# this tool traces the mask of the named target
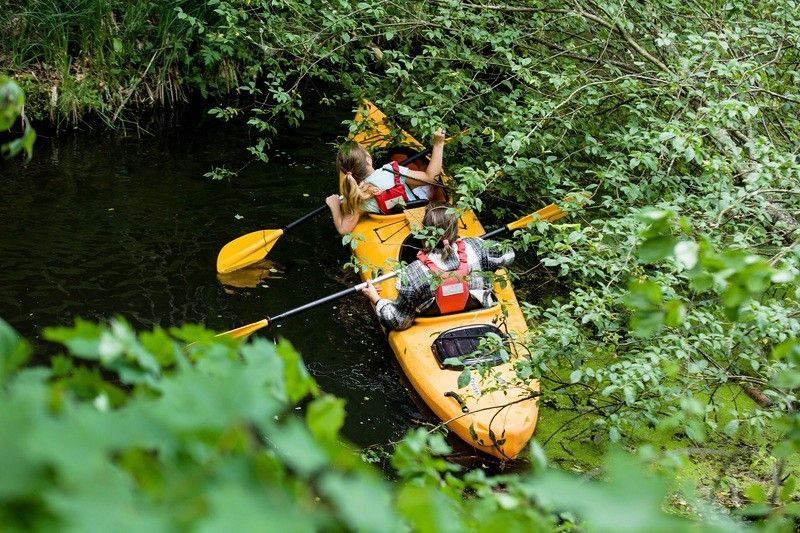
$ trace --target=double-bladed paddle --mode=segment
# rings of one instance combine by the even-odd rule
[[[354,286],[295,308],[272,317],[268,317],[253,323],[219,334],[236,338],[247,336],[260,329],[284,319],[298,314],[321,305],[358,292],[367,286],[368,282],[363,282]],[[541,220],[551,222],[564,217],[566,213],[553,203],[533,213],[525,216],[502,227],[482,235],[481,238],[491,238],[501,234],[525,227],[532,222]],[[379,283],[397,276],[400,271],[392,271],[384,274],[370,281],[374,284]]]
[[[257,262],[264,258],[275,243],[283,234],[327,209],[327,203],[319,207],[288,224],[282,229],[268,229],[252,232],[227,243],[218,254],[217,263],[217,273],[229,273]],[[413,155],[398,164],[405,166],[430,153],[433,148],[429,148]]]

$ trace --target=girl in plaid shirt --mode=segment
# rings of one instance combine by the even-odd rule
[[[379,322],[388,329],[401,330],[410,327],[418,314],[437,310],[436,291],[441,278],[419,259],[406,266],[396,282],[399,294],[396,300],[381,298],[376,287],[370,283],[362,290],[363,294],[375,304]],[[513,250],[502,250],[494,243],[477,238],[463,238],[469,273],[466,280],[469,290],[468,307],[489,307],[494,303],[491,274],[497,269],[511,264],[515,256]],[[425,251],[429,259],[442,271],[451,272],[458,269],[460,262],[457,251],[458,227],[458,218],[450,206],[442,203],[430,203],[427,208],[423,223],[427,227],[439,228],[443,233],[433,248]]]

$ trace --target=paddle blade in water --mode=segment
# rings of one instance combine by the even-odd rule
[[[257,262],[264,258],[280,236],[283,234],[283,230],[260,230],[240,237],[230,242],[223,247],[220,252],[217,259],[217,273],[228,273],[247,266]]]
[[[229,336],[234,338],[238,338],[245,337],[253,333],[258,330],[263,328],[267,326],[269,322],[269,319],[263,319],[256,322],[225,332],[221,333],[216,336]]]

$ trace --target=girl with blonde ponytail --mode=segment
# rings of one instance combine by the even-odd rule
[[[377,187],[363,187],[359,186],[373,173],[371,156],[361,145],[354,141],[347,141],[340,149],[336,161],[340,174],[339,187],[340,193],[343,198],[342,205],[343,214],[347,216],[359,212],[361,204],[373,197]]]
[[[343,144],[337,155],[336,161],[340,174],[339,182],[340,200],[339,195],[332,195],[325,199],[331,211],[337,231],[341,234],[349,233],[354,229],[362,213],[388,213],[395,206],[419,197],[418,191],[428,185],[439,185],[438,178],[441,172],[444,140],[444,131],[440,128],[434,134],[430,163],[425,171],[413,170],[393,163],[385,165],[377,170],[373,168],[373,161],[367,150],[355,141],[349,141]]]

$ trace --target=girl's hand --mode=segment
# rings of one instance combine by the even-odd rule
[[[362,182],[359,186],[361,190],[373,196],[380,193],[382,191],[378,187],[372,184],[366,182]]]
[[[340,202],[339,195],[335,194],[328,196],[325,201],[328,206],[332,211],[340,207]]]
[[[361,290],[362,294],[368,298],[372,303],[377,303],[380,299],[379,289],[374,286],[371,281],[367,281],[367,285]]]
[[[434,132],[433,137],[433,144],[435,145],[440,144],[444,144],[445,138],[445,131],[443,128],[439,128]]]

